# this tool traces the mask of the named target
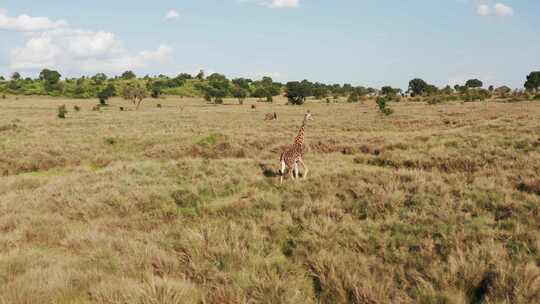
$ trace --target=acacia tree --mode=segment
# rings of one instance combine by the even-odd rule
[[[524,85],[527,90],[531,91],[540,89],[540,71],[534,71],[536,72],[531,72],[527,77],[527,79]]]
[[[288,82],[286,85],[286,95],[290,104],[297,105],[302,105],[305,101],[307,97],[312,95],[312,85],[309,81],[305,80],[301,82],[296,81],[292,82]]]
[[[60,73],[54,70],[53,70],[46,69],[42,70],[39,76],[39,80],[44,81],[45,90],[47,91],[51,91],[55,89],[58,89],[58,85],[61,77]]]
[[[409,82],[409,86],[408,89],[411,94],[412,97],[419,96],[417,95],[422,95],[426,90],[428,88],[428,84],[423,80],[419,78],[415,78]]]
[[[148,92],[145,86],[139,83],[133,83],[128,85],[123,89],[122,93],[122,97],[127,100],[131,101],[135,106],[136,104],[136,109],[138,109],[143,100],[148,97]]]
[[[465,86],[469,88],[479,88],[483,86],[483,82],[477,79],[471,79],[466,82]]]
[[[121,75],[121,79],[122,78],[126,80],[128,80],[136,78],[136,74],[132,71],[128,70],[130,71],[126,71]]]

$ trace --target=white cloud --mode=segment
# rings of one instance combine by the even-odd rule
[[[284,8],[296,8],[300,7],[300,0],[236,0],[237,2],[242,3],[254,3],[271,8],[281,9]]]
[[[507,6],[501,3],[497,3],[495,6],[495,14],[498,16],[504,17],[509,16],[513,16],[513,8],[509,6]]]
[[[164,44],[159,46],[154,50],[148,50],[137,52],[127,50],[113,32],[101,31],[96,31],[68,28],[65,22],[36,22],[22,26],[20,22],[14,28],[12,20],[34,20],[34,17],[22,18],[14,18],[8,17],[3,10],[0,15],[0,25],[5,24],[5,20],[9,20],[10,28],[28,32],[23,36],[27,39],[24,45],[11,50],[10,61],[10,67],[11,71],[34,72],[44,68],[53,68],[69,75],[84,73],[104,72],[111,73],[119,73],[126,70],[134,70],[143,68],[153,63],[163,63],[168,60],[172,52],[172,48]],[[48,20],[48,18],[42,17],[38,20]]]
[[[7,15],[7,11],[3,9],[0,9],[0,30],[9,30],[23,32],[31,32],[49,30],[61,28],[66,26],[67,24],[65,21],[61,20],[54,21],[49,19],[48,17],[32,17],[25,14],[20,15],[16,17],[11,17]]]
[[[493,14],[500,17],[504,17],[513,16],[514,12],[512,7],[505,5],[501,3],[496,3],[492,9],[489,5],[485,4],[480,4],[477,9],[477,14],[484,17],[489,16]]]
[[[179,17],[179,13],[175,10],[169,10],[166,14],[164,18],[166,20],[177,19]]]
[[[491,12],[489,6],[485,4],[481,4],[483,5],[479,5],[477,9],[477,14],[481,16],[486,16],[490,15]]]
[[[300,0],[272,0],[272,1],[268,3],[268,6],[272,8],[296,8],[300,6]]]

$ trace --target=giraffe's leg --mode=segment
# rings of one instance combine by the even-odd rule
[[[298,179],[299,177],[299,173],[298,162],[295,162],[294,167],[295,179]]]
[[[308,167],[306,166],[303,160],[300,160],[300,162],[304,170],[303,177],[305,180],[307,177],[307,175],[309,171]]]
[[[285,173],[286,165],[284,161],[281,161],[280,179],[280,180],[281,185],[283,181],[283,177]]]
[[[294,180],[294,164],[287,163],[288,171],[289,174],[289,178]]]

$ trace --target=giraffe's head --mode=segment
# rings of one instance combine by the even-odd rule
[[[308,110],[305,114],[304,118],[304,122],[310,121],[314,120],[310,111]]]

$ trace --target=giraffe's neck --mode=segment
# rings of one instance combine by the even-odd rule
[[[295,144],[298,145],[303,145],[304,141],[305,125],[305,120],[301,127],[296,138],[295,139]]]

